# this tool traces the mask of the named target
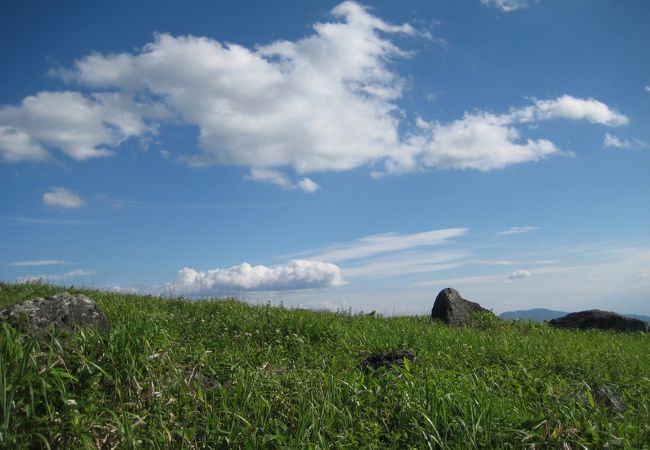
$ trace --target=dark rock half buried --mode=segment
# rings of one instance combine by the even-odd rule
[[[391,351],[374,354],[367,357],[362,363],[362,367],[364,370],[377,369],[381,367],[389,368],[395,365],[403,368],[405,359],[412,363],[414,359],[414,353],[408,350],[401,350],[399,351]]]
[[[83,295],[72,295],[64,291],[63,293],[44,298],[37,298],[28,300],[9,306],[0,312],[0,323],[5,322],[21,330],[40,336],[47,336],[53,324],[58,331],[70,332],[75,325],[84,326],[93,325],[102,330],[108,328],[108,321],[104,313],[95,302]]]
[[[431,314],[431,318],[435,320],[440,320],[450,325],[461,326],[471,325],[472,321],[472,316],[478,312],[491,312],[482,307],[477,303],[463,299],[457,290],[452,288],[445,288],[437,296],[434,303]]]
[[[607,330],[624,331],[647,331],[647,324],[641,320],[623,316],[619,314],[612,312],[597,310],[588,310],[568,314],[562,317],[554,319],[549,322],[552,326],[568,328],[585,329],[594,328]]]

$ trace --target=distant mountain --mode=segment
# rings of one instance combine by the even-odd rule
[[[546,320],[551,320],[568,314],[569,312],[560,311],[541,308],[534,308],[536,309],[511,311],[505,312],[499,315],[500,318],[507,320],[532,320],[540,323]],[[634,314],[622,314],[625,316],[642,320],[649,324],[650,324],[650,316]]]
[[[499,315],[500,318],[507,320],[531,320],[542,323],[545,320],[549,320],[567,315],[568,312],[539,308],[534,308],[536,309],[511,311],[505,312]]]
[[[644,321],[650,325],[650,316],[641,315],[635,314],[625,314],[625,316],[642,320],[643,321]]]

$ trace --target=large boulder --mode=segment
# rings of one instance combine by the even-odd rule
[[[477,303],[469,301],[463,298],[456,289],[450,288],[444,288],[437,296],[434,303],[431,314],[431,318],[435,320],[440,320],[450,325],[459,326],[472,325],[472,316],[478,312],[491,312],[483,308]]]
[[[104,313],[95,302],[83,295],[74,295],[64,292],[59,294],[44,298],[37,298],[24,301],[10,306],[0,311],[0,322],[6,322],[15,327],[27,332],[40,336],[48,336],[52,323],[59,331],[70,332],[75,325],[85,326],[92,325],[103,331],[108,327],[108,321]]]
[[[613,312],[604,311],[596,310],[590,310],[571,313],[561,317],[554,319],[549,322],[552,326],[560,327],[581,329],[594,328],[609,330],[624,331],[647,331],[647,324],[638,319],[623,316]]]

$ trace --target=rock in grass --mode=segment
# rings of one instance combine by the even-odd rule
[[[218,381],[211,377],[201,374],[197,372],[196,368],[184,367],[182,370],[183,376],[187,386],[194,392],[196,391],[197,387],[200,387],[202,391],[206,392],[217,389],[220,385]]]
[[[598,385],[592,392],[592,398],[594,402],[594,406],[598,406],[602,408],[606,408],[618,413],[622,413],[626,411],[628,405],[621,400],[621,399],[614,388],[607,385]],[[586,406],[590,405],[589,399],[584,392],[580,392],[577,398]]]
[[[64,292],[59,294],[44,298],[37,298],[24,301],[10,306],[0,311],[0,323],[5,322],[17,328],[32,334],[44,337],[49,335],[52,323],[59,331],[70,332],[75,325],[84,326],[94,325],[101,330],[108,329],[108,321],[104,313],[97,304],[82,294],[74,295]]]
[[[599,329],[621,331],[647,331],[647,324],[638,319],[623,316],[619,314],[612,312],[597,310],[588,310],[568,314],[562,317],[551,320],[550,325],[558,327],[581,329],[595,328]]]
[[[450,325],[461,326],[471,325],[473,313],[481,312],[486,312],[490,313],[490,311],[481,307],[478,303],[472,302],[462,298],[458,291],[452,288],[445,288],[437,295],[432,309],[431,316],[432,320],[440,320]]]
[[[391,351],[373,354],[367,357],[362,363],[362,367],[365,371],[372,369],[376,370],[381,367],[390,368],[395,365],[403,368],[405,359],[412,363],[414,359],[414,353],[408,350],[401,350],[399,351]]]

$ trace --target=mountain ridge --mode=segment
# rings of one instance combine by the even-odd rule
[[[546,320],[551,320],[565,315],[571,313],[568,311],[562,311],[543,308],[532,308],[534,309],[523,310],[507,311],[499,314],[499,318],[506,320],[532,320],[540,323]],[[648,316],[637,314],[621,314],[624,316],[639,319],[649,324],[650,324],[650,316]]]

